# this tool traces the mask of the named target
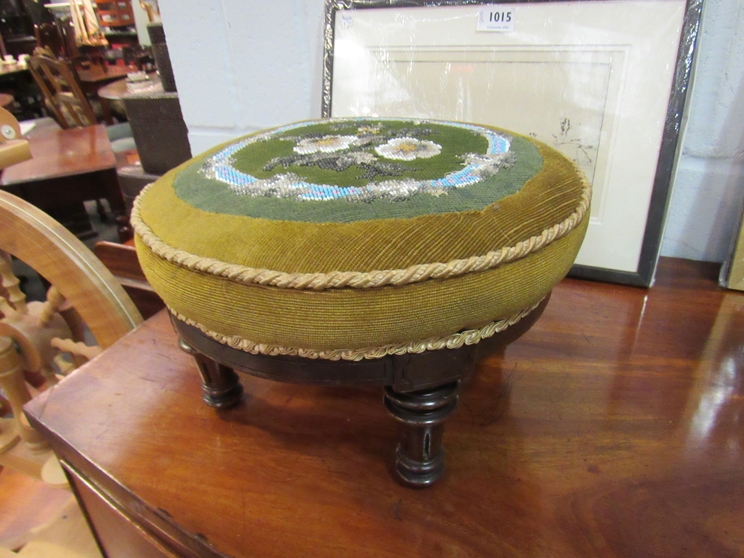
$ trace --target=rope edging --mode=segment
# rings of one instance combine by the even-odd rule
[[[579,204],[572,214],[560,223],[543,230],[541,234],[481,256],[472,256],[466,259],[452,260],[446,263],[439,262],[413,265],[405,269],[378,270],[369,272],[345,271],[335,271],[327,273],[291,273],[232,264],[211,258],[198,256],[168,245],[145,224],[140,215],[141,200],[153,184],[146,186],[134,201],[130,221],[136,233],[147,247],[157,256],[168,262],[191,271],[197,271],[224,278],[243,284],[256,284],[286,289],[323,291],[327,289],[344,288],[368,289],[390,285],[399,286],[431,279],[444,279],[486,270],[520,259],[543,248],[568,234],[583,220],[589,208],[591,196],[591,186],[582,175],[583,188]]]
[[[330,350],[317,351],[309,349],[286,347],[253,342],[239,336],[221,334],[213,331],[169,307],[171,314],[179,320],[199,330],[212,339],[229,347],[253,354],[260,354],[270,356],[297,356],[313,359],[357,361],[382,358],[389,355],[419,354],[428,351],[446,349],[456,349],[466,345],[472,345],[503,331],[526,317],[540,305],[545,297],[534,304],[507,318],[492,322],[478,329],[466,330],[440,338],[434,337],[403,344],[390,344],[385,346],[356,349]]]

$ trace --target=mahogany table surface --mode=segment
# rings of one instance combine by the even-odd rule
[[[119,100],[126,96],[136,95],[139,90],[145,89],[148,94],[152,94],[154,90],[163,93],[160,76],[156,73],[150,73],[146,82],[132,82],[137,85],[129,87],[130,82],[126,78],[117,80],[102,87],[98,90],[98,95],[100,99],[115,100]]]
[[[78,69],[77,72],[79,80],[83,84],[96,84],[99,86],[125,77],[130,73],[138,71],[136,67],[132,66],[125,66],[113,65],[107,67],[107,71],[103,71],[100,66],[93,66],[89,69]]]
[[[46,179],[75,175],[109,169],[115,169],[116,161],[104,126],[98,125],[66,129],[62,129],[54,122],[45,120],[31,130],[23,137],[28,140],[32,155],[31,159],[7,168],[3,171],[0,185],[6,186]]]
[[[716,287],[715,266],[666,259],[651,290],[566,279],[556,287],[543,316],[531,330],[501,353],[485,358],[461,393],[459,408],[450,416],[444,438],[448,466],[443,479],[430,488],[415,491],[396,484],[392,461],[397,427],[383,408],[381,390],[280,384],[241,375],[247,394],[238,408],[218,413],[201,403],[200,382],[190,357],[178,350],[167,314],[159,314],[25,408],[33,424],[47,433],[60,455],[154,538],[188,556],[393,556],[614,557],[741,557],[744,547],[744,294]]]
[[[107,199],[119,225],[120,238],[125,239],[128,234],[128,216],[116,172],[116,159],[111,147],[105,128],[101,125],[67,129],[61,129],[53,119],[40,119],[24,137],[28,140],[32,155],[31,159],[9,167],[2,172],[0,187],[44,210],[73,232],[84,238],[95,234],[83,204],[87,200]]]

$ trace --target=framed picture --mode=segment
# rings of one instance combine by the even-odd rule
[[[506,1],[498,4],[468,0],[412,1],[380,0],[327,0],[323,104],[324,117],[389,116],[465,121],[497,126],[530,136],[551,145],[578,163],[594,186],[589,231],[571,274],[576,277],[645,286],[652,283],[661,242],[663,225],[677,153],[703,0]]]
[[[735,290],[744,291],[744,210],[742,213],[739,223],[738,233],[732,240],[732,244],[729,258],[722,264],[719,280],[719,284],[724,287]]]

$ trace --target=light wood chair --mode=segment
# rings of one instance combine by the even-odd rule
[[[62,128],[66,129],[72,127],[93,125],[97,122],[95,114],[79,84],[71,66],[65,59],[57,58],[47,49],[37,48],[29,60],[28,67],[34,79],[41,90],[47,107]]]

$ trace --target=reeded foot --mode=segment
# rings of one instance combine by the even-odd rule
[[[232,407],[240,402],[243,390],[238,377],[233,369],[218,363],[197,351],[181,338],[178,346],[185,352],[193,356],[197,365],[202,381],[202,398],[206,404],[213,408],[224,409]]]
[[[456,406],[458,398],[459,381],[435,388],[407,393],[398,393],[386,385],[384,393],[384,403],[389,412],[401,423],[400,440],[396,453],[396,468],[399,475],[407,484],[417,487],[429,486],[442,476],[444,469],[444,451],[441,444],[445,420]]]

